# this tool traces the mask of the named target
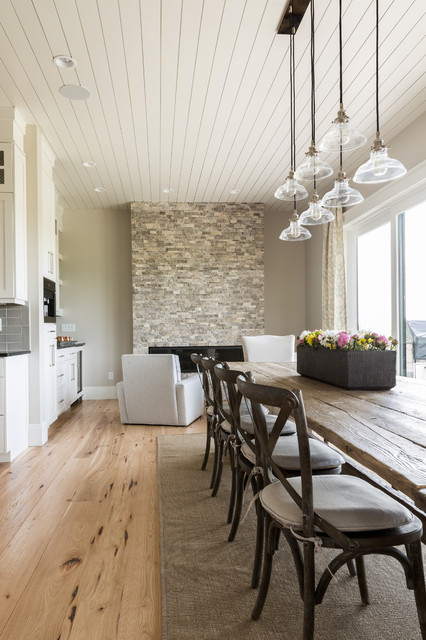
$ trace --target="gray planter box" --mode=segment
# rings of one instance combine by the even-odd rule
[[[348,389],[362,389],[379,390],[390,389],[396,385],[396,351],[367,351],[331,350],[324,348],[314,348],[303,346],[297,346],[297,371],[302,375]]]

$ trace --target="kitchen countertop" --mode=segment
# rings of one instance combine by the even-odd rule
[[[8,357],[12,356],[23,355],[31,353],[31,351],[29,350],[23,350],[19,351],[6,351],[0,352],[0,357]]]
[[[58,342],[57,345],[57,349],[62,349],[67,348],[84,346],[85,344],[85,342],[79,342],[81,341],[73,342],[67,342],[63,341],[65,342]]]

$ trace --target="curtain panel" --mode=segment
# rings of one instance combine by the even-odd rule
[[[334,213],[335,217],[334,221],[324,225],[323,236],[322,281],[322,329],[347,330],[346,288],[344,246],[343,237],[343,212],[342,208],[335,208]]]

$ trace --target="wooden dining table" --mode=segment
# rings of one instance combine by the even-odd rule
[[[408,505],[422,520],[426,532],[426,382],[397,376],[397,385],[388,391],[348,390],[297,374],[296,363],[229,362],[230,368],[246,372],[250,371],[257,383],[302,391],[309,428],[316,434],[339,449],[345,456],[352,473],[366,474],[368,479],[387,489],[393,495]]]

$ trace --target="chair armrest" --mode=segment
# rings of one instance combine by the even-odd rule
[[[194,375],[180,381],[176,385],[176,395],[178,412],[179,424],[187,426],[188,425],[203,414],[204,410],[204,396],[201,384],[198,375]]]

